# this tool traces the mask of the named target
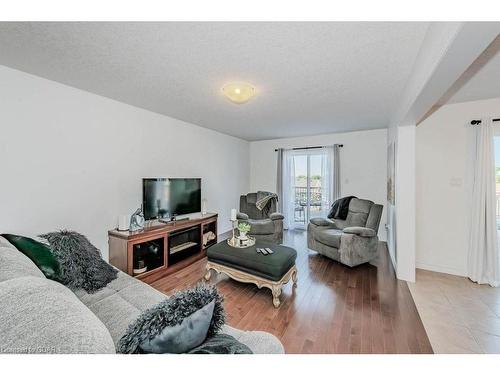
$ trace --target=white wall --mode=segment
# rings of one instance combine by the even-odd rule
[[[415,243],[416,233],[415,211],[416,207],[415,184],[416,175],[415,159],[416,125],[406,125],[404,126],[392,126],[388,128],[388,144],[395,143],[395,167],[394,171],[395,191],[395,203],[394,205],[387,201],[387,243],[389,252],[397,277],[402,280],[413,282],[415,281],[415,252],[416,247]]]
[[[398,279],[415,282],[415,239],[416,233],[415,208],[416,210],[415,183],[416,176],[415,167],[415,152],[416,126],[408,126],[397,127],[396,168],[396,204],[394,212],[396,218],[395,223],[397,229],[396,242],[396,271]]]
[[[340,150],[341,170],[341,195],[352,195],[371,200],[385,206],[379,230],[379,238],[385,242],[386,236],[385,224],[387,220],[385,214],[387,166],[387,129],[381,129],[375,130],[341,133],[335,133],[316,136],[289,138],[250,142],[250,190],[255,191],[259,190],[276,191],[277,164],[275,148],[286,148],[327,145],[341,143],[345,146]]]
[[[208,209],[219,212],[219,232],[230,230],[229,219],[230,208],[237,206],[240,194],[249,191],[249,146],[248,142],[171,118],[160,115],[38,77],[0,66],[0,233],[5,232],[33,235],[62,228],[74,229],[84,234],[101,250],[106,260],[108,255],[107,230],[115,227],[117,215],[131,212],[141,204],[141,178],[158,176],[177,177],[202,177],[202,195],[208,200]]]
[[[389,253],[394,269],[397,270],[396,243],[397,236],[396,223],[396,206],[386,199],[384,202],[386,202],[386,208],[387,206],[386,215],[387,230],[386,232],[387,244]],[[393,126],[387,129],[387,144],[389,148],[393,142],[395,145],[395,158],[397,162],[397,141],[398,127]],[[396,174],[397,173],[396,166],[394,166],[394,176],[387,176],[394,178],[394,184],[398,183]],[[391,162],[387,159],[387,166]],[[389,173],[389,170],[386,172]]]
[[[473,141],[472,128],[469,124],[472,119],[500,117],[500,98],[447,105],[442,107],[418,126],[416,134],[417,175],[416,182],[416,266],[420,268],[459,275],[466,275],[469,207],[470,202],[471,174],[469,146]]]

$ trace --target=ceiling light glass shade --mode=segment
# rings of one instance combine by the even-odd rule
[[[247,83],[237,82],[229,83],[223,86],[222,89],[223,94],[231,101],[237,104],[241,104],[245,103],[254,96],[256,92],[255,87]]]

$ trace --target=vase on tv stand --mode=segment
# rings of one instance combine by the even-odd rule
[[[144,228],[145,220],[142,208],[142,204],[141,207],[136,210],[131,216],[129,228],[129,231],[134,232],[132,231],[137,231],[145,229]]]

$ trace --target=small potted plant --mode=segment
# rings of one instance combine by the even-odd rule
[[[245,222],[240,222],[237,227],[239,231],[240,235],[240,237],[239,235],[240,240],[244,240],[248,239],[247,234],[250,230],[251,229],[251,225]]]

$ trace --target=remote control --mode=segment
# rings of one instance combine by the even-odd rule
[[[269,254],[273,254],[274,252],[269,248],[265,248],[265,249]]]

